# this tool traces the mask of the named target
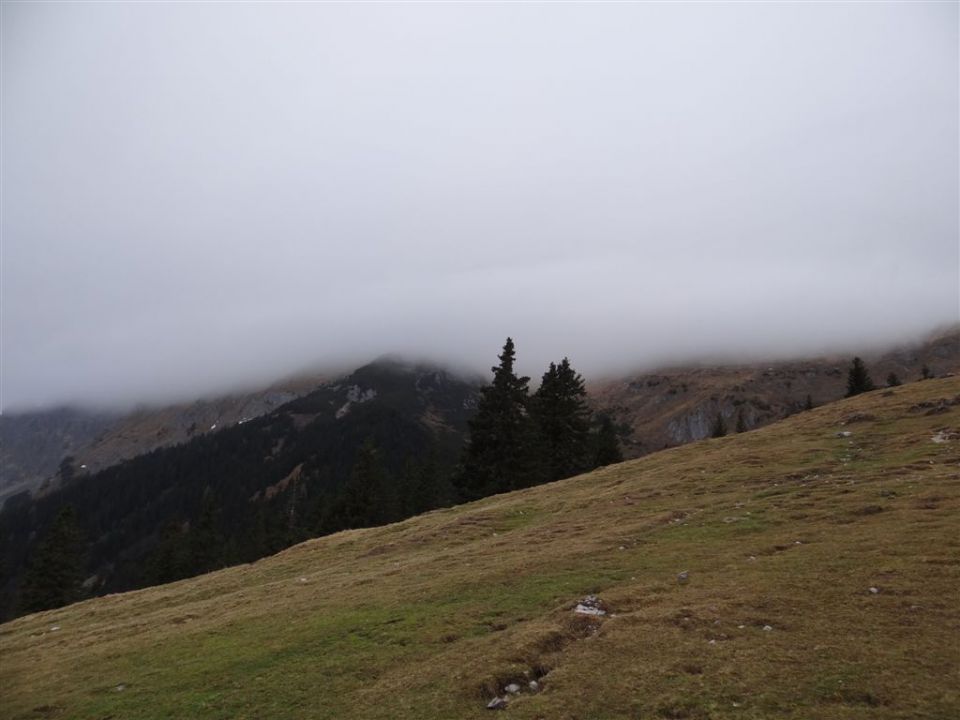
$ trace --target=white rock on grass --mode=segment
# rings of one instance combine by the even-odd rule
[[[772,631],[773,629],[773,627],[769,625],[766,625],[762,627],[763,631]]]
[[[487,704],[486,708],[489,710],[505,710],[508,704],[507,698],[496,697]]]
[[[602,603],[596,595],[589,595],[578,603],[574,610],[576,614],[592,616],[603,616],[607,614],[603,607]]]
[[[529,689],[533,692],[538,692],[540,689],[540,685],[536,680],[532,680],[528,683]]]
[[[510,683],[504,688],[506,692],[512,694],[516,694],[520,692],[520,685],[516,683]]]

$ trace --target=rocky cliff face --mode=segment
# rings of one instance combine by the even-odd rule
[[[723,418],[729,432],[734,433],[739,422],[749,430],[803,410],[809,399],[816,406],[841,398],[845,393],[850,357],[830,357],[798,361],[719,367],[672,367],[619,379],[593,383],[589,386],[591,402],[596,409],[609,415],[620,428],[625,456],[635,457],[660,449],[702,439],[711,434],[719,416]],[[934,376],[960,372],[960,331],[951,331],[914,346],[899,348],[880,355],[863,355],[876,386],[883,386],[889,373],[895,373],[902,382],[918,381],[925,365]]]

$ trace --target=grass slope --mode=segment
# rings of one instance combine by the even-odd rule
[[[0,716],[14,718],[470,718],[490,715],[484,705],[510,681],[539,677],[543,690],[513,698],[505,716],[524,718],[960,718],[960,531],[960,421],[960,379],[949,378],[880,391],[812,411],[751,433],[684,446],[565,481],[432,513],[387,527],[343,533],[308,542],[260,562],[161,587],[101,598],[0,625]],[[585,593],[598,593],[614,614],[599,620],[575,615],[571,608]],[[689,570],[689,583],[676,582],[681,570]]]

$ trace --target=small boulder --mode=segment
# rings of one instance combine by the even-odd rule
[[[772,631],[773,629],[773,627],[769,625],[764,625],[762,629],[764,630],[762,631]]]
[[[487,704],[486,708],[489,710],[505,710],[508,704],[507,698],[496,697]]]
[[[531,680],[528,684],[528,686],[531,692],[539,692],[540,688],[540,684],[535,680]]]
[[[602,602],[596,595],[588,595],[575,606],[574,611],[576,614],[593,616],[603,616],[607,614]]]
[[[520,692],[520,685],[516,683],[509,683],[504,689],[507,693],[512,694],[516,694]]]
[[[678,583],[683,584],[687,583],[689,580],[689,571],[682,571],[677,575],[677,579]]]

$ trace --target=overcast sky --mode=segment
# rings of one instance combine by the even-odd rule
[[[6,410],[67,401],[123,402],[167,400],[268,379],[305,367],[365,361],[386,351],[490,367],[508,333],[516,339],[521,370],[535,376],[565,354],[588,376],[682,357],[805,354],[909,339],[958,318],[958,7],[957,3],[407,4],[3,2],[2,11],[2,401]]]

